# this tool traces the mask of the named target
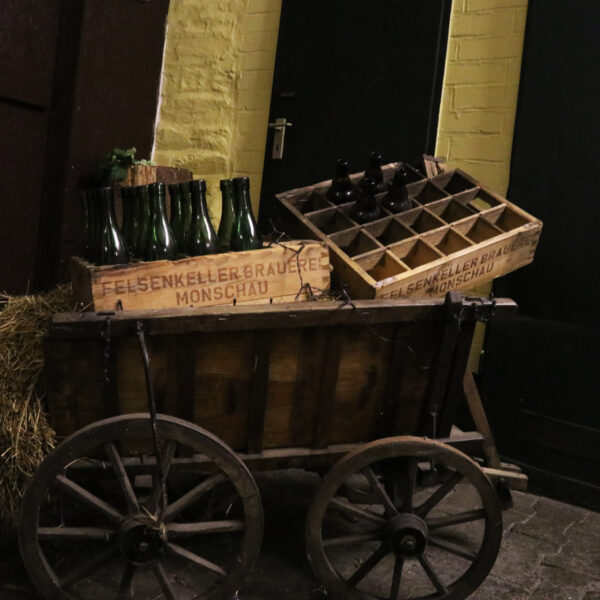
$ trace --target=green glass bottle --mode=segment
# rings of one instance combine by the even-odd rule
[[[210,220],[206,202],[206,182],[202,179],[189,182],[192,199],[192,217],[188,247],[188,253],[192,256],[211,254],[215,254],[219,252],[219,248],[218,239]]]
[[[86,191],[80,191],[80,201],[83,221],[81,247],[81,254],[83,258],[89,262],[93,262],[93,243],[92,230],[94,226],[94,216],[92,209],[90,198],[90,192]]]
[[[170,184],[168,187],[169,191],[171,208],[170,223],[178,248],[181,252],[185,252],[188,245],[188,237],[191,221],[191,211],[186,211],[185,206],[185,201],[179,184]]]
[[[129,254],[132,255],[134,224],[134,219],[135,209],[134,204],[135,200],[135,196],[132,191],[132,188],[124,185],[121,189],[122,217],[121,234],[126,245]]]
[[[147,261],[160,260],[172,260],[176,258],[177,250],[176,242],[172,231],[167,219],[165,201],[165,185],[161,182],[148,184],[148,189],[150,204],[150,215],[149,224],[145,236],[144,244],[143,259]]]
[[[132,236],[132,251],[134,256],[139,259],[143,259],[145,246],[146,235],[150,222],[151,210],[149,194],[149,190],[147,185],[140,185],[132,188],[132,192],[137,201],[135,205],[136,209],[136,214],[134,220],[134,230]]]
[[[235,215],[235,192],[233,179],[224,179],[220,181],[220,187],[222,194],[222,206],[221,219],[219,225],[218,234],[219,244],[221,251],[228,251],[230,248],[230,241]]]
[[[249,191],[250,183],[248,177],[239,177],[233,179],[235,190],[235,197],[236,201],[235,210],[235,216],[231,235],[230,244],[231,250],[236,251],[250,250],[262,248],[262,240],[252,210]]]
[[[192,198],[191,194],[190,181],[187,181],[178,183],[179,187],[180,198],[182,206],[182,210],[186,224],[186,234],[185,247],[179,251],[186,252],[189,245],[191,232],[192,214]]]
[[[113,189],[110,187],[100,188],[97,192],[97,198],[100,217],[98,243],[95,255],[95,263],[100,265],[119,264],[123,264],[128,262],[128,256],[125,244],[118,229],[114,209],[114,202]]]

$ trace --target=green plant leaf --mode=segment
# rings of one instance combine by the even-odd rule
[[[123,166],[117,165],[113,165],[110,175],[110,181],[117,181],[124,180],[127,175],[128,168]]]

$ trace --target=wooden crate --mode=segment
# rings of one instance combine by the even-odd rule
[[[257,250],[191,257],[173,261],[166,260],[109,266],[95,266],[78,257],[71,258],[71,279],[76,299],[91,310],[102,311],[121,309],[128,310],[178,308],[263,302],[287,302],[307,299],[306,283],[314,289],[328,289],[330,282],[329,256],[326,244],[310,241],[277,245]]]
[[[166,184],[177,183],[184,181],[188,181],[192,179],[192,172],[187,169],[172,167],[149,165],[136,165],[129,168],[126,176],[124,180],[120,182],[121,186],[133,186],[144,185],[156,182],[162,182]]]
[[[540,221],[492,191],[460,169],[449,170],[428,178],[407,166],[412,183],[407,186],[413,207],[404,213],[393,214],[382,208],[383,218],[361,226],[350,218],[351,203],[336,206],[327,200],[326,195],[330,180],[276,195],[279,225],[289,234],[321,240],[328,244],[335,282],[345,284],[352,297],[360,298],[438,297],[453,289],[466,289],[530,263],[533,259],[542,226]],[[391,163],[383,168],[385,181],[390,182],[400,163]],[[362,172],[350,176],[355,183],[363,176]],[[378,194],[378,202],[385,195]]]

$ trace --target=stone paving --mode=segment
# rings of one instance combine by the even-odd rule
[[[600,514],[532,494],[513,492],[514,507],[504,512],[504,534],[501,550],[493,570],[479,589],[470,597],[475,600],[600,600]],[[313,576],[304,553],[304,515],[317,478],[302,471],[290,470],[258,477],[265,508],[266,526],[262,552],[250,584],[240,596],[241,600],[321,600],[325,596]],[[14,549],[9,546],[4,548],[0,557],[0,600],[32,600],[36,597],[27,580]]]

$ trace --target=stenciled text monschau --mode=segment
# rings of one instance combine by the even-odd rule
[[[123,296],[130,294],[158,293],[172,290],[176,293],[176,305],[187,305],[225,299],[232,300],[236,298],[268,297],[270,285],[277,276],[322,270],[318,256],[308,256],[276,261],[225,266],[208,266],[201,269],[191,269],[182,265],[182,270],[165,273],[141,275],[127,278],[127,271],[121,271],[120,276],[99,281],[99,291],[102,296],[116,295]],[[301,281],[298,277],[298,288]]]

